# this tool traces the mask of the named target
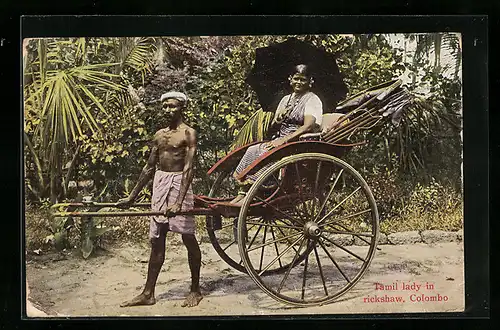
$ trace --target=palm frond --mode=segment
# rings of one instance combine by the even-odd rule
[[[110,88],[114,90],[122,90],[127,88],[123,84],[113,81],[113,79],[118,79],[122,78],[119,75],[107,72],[99,69],[113,66],[118,64],[114,63],[107,63],[105,64],[89,65],[72,68],[67,71],[69,76],[76,77],[84,82],[93,83],[99,86],[106,88]]]
[[[40,81],[42,85],[44,84],[46,75],[47,67],[47,44],[45,40],[43,39],[38,39],[38,45],[39,69]]]
[[[79,65],[84,65],[87,54],[87,40],[85,37],[81,37],[76,40],[76,44],[77,48],[76,51],[76,55],[75,55],[77,63],[81,64]]]
[[[107,108],[114,109],[120,111],[123,116],[127,114],[129,108],[134,102],[132,99],[132,97],[128,91],[117,91],[115,92],[108,92],[106,96],[105,102],[104,102]]]
[[[396,151],[403,170],[414,172],[421,168],[425,169],[426,163],[428,145],[433,141],[439,140],[439,135],[448,129],[453,130],[457,135],[460,129],[460,116],[444,106],[439,100],[435,100],[431,98],[425,98],[412,95],[412,100],[405,106],[401,120],[398,126],[390,125],[384,125],[378,136],[392,137],[392,149]]]
[[[96,93],[100,87],[106,90],[127,91],[125,86],[111,79],[117,76],[99,69],[113,64],[105,65],[93,65],[77,67],[60,71],[55,75],[47,78],[43,85],[33,94],[29,100],[44,99],[40,113],[40,117],[43,123],[37,127],[36,133],[41,135],[44,147],[49,153],[49,159],[55,157],[53,153],[58,151],[56,144],[62,147],[76,141],[79,136],[83,134],[82,126],[84,125],[93,133],[99,133],[100,129],[96,119],[96,113],[90,110],[92,105],[106,116],[110,114],[105,108],[100,96]]]
[[[266,112],[261,109],[259,109],[247,120],[240,130],[236,136],[232,145],[231,144],[231,149],[237,148],[246,144],[256,141],[262,141],[266,134],[273,116],[273,112]]]
[[[154,54],[156,50],[155,39],[150,37],[146,37],[144,38],[122,38],[120,55],[121,59],[121,67],[123,68],[128,67],[144,76],[145,73],[151,73],[154,67]]]

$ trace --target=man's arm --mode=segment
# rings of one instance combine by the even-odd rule
[[[187,146],[186,147],[187,149],[183,171],[179,196],[178,197],[176,203],[180,208],[183,202],[189,186],[190,186],[193,178],[194,173],[193,168],[194,159],[196,152],[196,143],[197,145],[196,131],[192,129],[186,131]]]
[[[131,202],[135,200],[140,192],[143,188],[151,179],[154,174],[156,166],[158,159],[158,147],[155,140],[153,143],[152,148],[150,155],[146,164],[143,168],[139,177],[138,181],[126,201]]]

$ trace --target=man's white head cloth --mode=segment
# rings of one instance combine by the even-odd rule
[[[172,91],[166,93],[161,96],[160,101],[163,102],[164,100],[171,99],[175,99],[184,103],[185,105],[187,101],[187,97],[184,93],[180,92]]]

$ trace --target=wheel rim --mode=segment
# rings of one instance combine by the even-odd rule
[[[274,228],[288,231],[286,236],[294,235],[291,239],[273,242],[262,235],[258,238],[262,240],[261,245],[268,243],[269,250],[264,258],[255,255],[255,251],[243,244],[239,244],[239,251],[248,274],[263,291],[276,300],[297,306],[306,306],[326,304],[340,297],[354,287],[364,274],[369,266],[374,255],[379,231],[379,223],[377,207],[371,190],[358,172],[344,161],[330,155],[315,153],[305,153],[284,158],[265,170],[250,189],[240,212],[238,226],[239,238],[251,223],[250,217],[254,211],[248,207],[258,199],[256,192],[262,183],[271,179],[276,180],[276,173],[286,167],[287,175],[282,182],[283,196],[277,197],[284,202],[266,205],[270,218],[274,219]],[[267,276],[262,271],[280,261],[289,265],[281,275]],[[355,239],[361,242],[366,246],[347,246]],[[273,246],[278,251],[274,255],[269,251]],[[268,219],[270,225],[273,219]]]
[[[237,226],[237,218],[228,218],[221,216],[207,216],[207,231],[212,245],[220,257],[231,267],[241,272],[246,273],[246,270],[239,255],[238,246],[235,239],[237,236],[236,230]],[[233,178],[229,172],[220,172],[210,190],[209,197],[226,198],[230,199],[237,195],[237,188]],[[220,222],[221,229],[214,229],[211,225],[215,222]]]
[[[207,216],[207,231],[212,245],[218,254],[228,265],[241,272],[246,273],[247,271],[240,256],[238,244],[239,240],[238,231],[238,218],[227,218],[221,215],[216,216]],[[261,233],[266,237],[275,237],[280,234],[276,233],[266,225],[267,220],[258,216],[252,218],[252,223],[247,227],[246,244],[247,249],[252,250],[257,248],[259,244],[257,238]],[[225,198],[232,199],[237,193],[237,187],[233,177],[229,172],[224,172],[219,174],[210,191],[209,197]],[[279,263],[264,272],[263,276],[279,273],[285,271],[289,264]],[[214,221],[220,221],[220,229],[214,229],[212,226]],[[305,253],[298,258],[296,262],[299,262],[305,258]],[[272,190],[266,189],[268,194],[272,194]]]

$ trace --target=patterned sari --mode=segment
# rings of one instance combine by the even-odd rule
[[[297,98],[294,98],[292,93],[283,97],[279,104],[276,116],[283,116],[276,138],[280,138],[291,134],[304,124],[304,118],[308,101],[317,96],[313,92],[308,92]],[[234,173],[235,177],[244,170],[258,158],[269,150],[265,145],[269,142],[264,142],[249,147],[240,161]],[[271,164],[268,164],[255,173],[247,175],[242,181],[243,184],[250,184],[254,182],[264,170],[268,168]],[[287,112],[286,108],[290,109]]]

